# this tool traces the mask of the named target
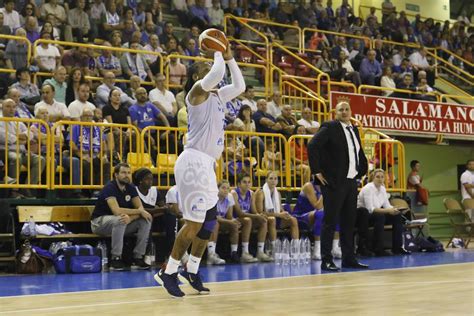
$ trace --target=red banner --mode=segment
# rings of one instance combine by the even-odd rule
[[[337,92],[331,92],[331,108],[334,108],[339,101],[347,100],[351,106],[353,117],[361,122],[363,126],[389,132],[392,131],[417,134],[428,134],[433,136],[436,134],[443,134],[448,137],[465,139],[470,138],[474,139],[474,106],[405,99]]]

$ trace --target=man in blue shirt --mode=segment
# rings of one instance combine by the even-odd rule
[[[152,220],[152,215],[145,210],[138,195],[136,188],[130,184],[131,180],[131,169],[129,165],[125,163],[118,163],[114,169],[114,180],[111,180],[102,190],[97,200],[96,205],[91,217],[91,228],[93,233],[106,236],[111,236],[111,257],[110,270],[122,271],[128,268],[121,258],[123,247],[123,239],[125,235],[136,234],[137,239],[133,254],[134,259],[131,268],[134,269],[148,269],[151,267],[144,262],[143,257],[145,253]]]
[[[137,126],[140,131],[146,127],[151,126],[157,125],[157,120],[160,120],[165,126],[169,127],[169,123],[166,117],[156,106],[149,102],[147,92],[145,88],[141,87],[136,90],[135,94],[137,99],[137,103],[130,107],[129,111],[131,119],[133,125]]]
[[[361,79],[363,84],[372,85],[379,85],[382,74],[382,69],[380,63],[376,59],[376,50],[368,50],[367,57],[362,60],[359,71]]]
[[[258,110],[254,113],[252,118],[255,122],[256,128],[256,132],[263,133],[274,133],[278,132],[282,130],[282,126],[276,120],[272,115],[267,113],[267,102],[264,98],[257,101],[257,108]]]

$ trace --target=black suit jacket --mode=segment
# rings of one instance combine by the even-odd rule
[[[308,145],[308,155],[312,174],[322,173],[330,186],[336,188],[347,176],[349,165],[349,160],[348,145],[343,127],[339,121],[335,120],[334,121],[324,122],[318,131],[311,140]],[[353,130],[361,147],[358,154],[359,165],[357,178],[360,178],[367,173],[368,165],[366,157],[363,151],[358,129],[354,127]],[[318,183],[320,181],[315,178]]]

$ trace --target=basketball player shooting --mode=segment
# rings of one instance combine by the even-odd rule
[[[156,281],[166,289],[169,294],[175,297],[181,297],[185,295],[179,287],[179,280],[188,283],[201,294],[210,293],[209,289],[203,286],[198,270],[201,259],[216,222],[218,191],[215,172],[216,164],[224,149],[224,109],[226,103],[240,95],[245,89],[244,79],[225,37],[222,32],[224,46],[221,51],[211,49],[202,42],[201,49],[206,57],[214,59],[212,69],[208,63],[202,62],[195,63],[188,69],[188,78],[184,88],[186,95],[185,101],[188,113],[188,139],[183,151],[177,159],[174,170],[178,194],[178,201],[185,220],[185,224],[178,234],[170,257],[165,270],[160,270],[154,277]],[[230,71],[232,83],[217,90],[214,89],[223,79],[226,69],[226,63]],[[178,271],[180,260],[192,243],[192,248],[186,268]],[[213,45],[216,49],[220,48]]]

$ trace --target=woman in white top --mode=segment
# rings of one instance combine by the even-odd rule
[[[376,256],[386,256],[391,254],[384,250],[384,239],[383,241],[384,225],[387,224],[392,225],[392,254],[411,254],[403,248],[402,239],[403,228],[402,217],[402,212],[405,210],[398,209],[390,204],[384,185],[385,177],[385,171],[382,169],[375,169],[370,176],[370,182],[362,188],[358,196],[357,209],[357,225],[359,237],[358,254],[364,256],[371,256],[374,254],[369,250],[368,231],[369,225],[374,225],[373,242],[373,249]]]
[[[383,69],[383,75],[381,78],[381,87],[384,87],[394,89],[396,88],[396,85],[393,79],[392,75],[392,71],[391,67],[388,66]],[[393,90],[383,90],[384,97],[385,96],[390,96],[393,92]]]
[[[282,209],[281,196],[277,189],[278,179],[278,174],[271,170],[267,175],[265,183],[262,188],[256,191],[253,203],[255,203],[255,208],[258,214],[262,214],[267,217],[268,223],[268,231],[270,236],[270,240],[276,240],[276,228],[290,228],[291,238],[296,240],[299,239],[299,229],[297,219],[289,213]],[[263,247],[259,242],[259,247]]]
[[[237,131],[256,133],[256,126],[254,121],[252,118],[252,111],[249,105],[243,104],[240,109],[236,119],[233,124]],[[263,140],[257,136],[245,136],[242,140],[245,146],[251,149],[253,157],[263,157],[264,149],[265,148]]]

